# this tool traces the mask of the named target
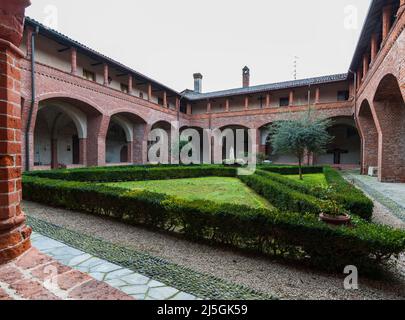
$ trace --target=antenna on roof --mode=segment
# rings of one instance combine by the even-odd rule
[[[294,67],[293,74],[294,80],[297,80],[297,71],[298,61],[299,57],[298,56],[294,56],[293,67]]]

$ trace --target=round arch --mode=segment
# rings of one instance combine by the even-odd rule
[[[392,73],[388,73],[382,78],[377,87],[372,104],[374,111],[375,118],[378,131],[378,146],[379,144],[378,157],[379,180],[385,182],[405,182],[405,102],[398,79]]]

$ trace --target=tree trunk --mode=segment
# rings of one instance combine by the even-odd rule
[[[299,172],[300,180],[303,180],[302,165],[302,158],[299,158]]]

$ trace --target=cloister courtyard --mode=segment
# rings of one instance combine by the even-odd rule
[[[296,79],[281,82],[252,85],[249,66],[242,69],[242,87],[203,92],[203,74],[193,73],[194,88],[177,91],[26,15],[31,0],[3,0],[0,4],[0,300],[156,300],[160,301],[265,300],[405,300],[405,0],[372,0],[349,69],[344,73]]]

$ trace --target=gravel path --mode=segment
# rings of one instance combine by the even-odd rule
[[[39,204],[28,202],[23,202],[24,209],[27,214],[42,220],[118,244],[133,248],[167,260],[176,264],[186,266],[199,272],[210,274],[229,281],[242,284],[262,292],[273,293],[282,299],[405,299],[405,281],[388,282],[365,279],[360,279],[360,289],[355,291],[344,290],[343,285],[344,275],[331,275],[293,266],[283,264],[261,257],[255,257],[232,251],[194,243],[166,234],[154,232],[98,217],[70,211],[48,207]]]

